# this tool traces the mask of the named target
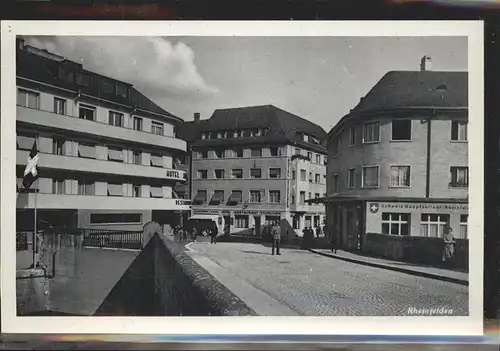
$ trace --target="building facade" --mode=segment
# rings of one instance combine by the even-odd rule
[[[207,120],[200,120],[199,115],[195,115],[195,121],[186,124],[186,133],[191,154],[191,184],[192,214],[217,214],[223,216],[230,233],[251,231],[256,235],[260,235],[265,224],[288,223],[287,229],[301,235],[305,226],[320,225],[324,220],[324,206],[320,204],[307,204],[306,200],[315,197],[322,197],[326,192],[326,149],[324,145],[326,134],[322,128],[306,120],[273,106],[270,105],[218,110]]]
[[[395,235],[442,237],[446,226],[450,226],[456,238],[467,238],[468,206],[468,145],[467,141],[468,113],[467,72],[439,72],[429,71],[429,57],[423,57],[420,71],[388,72],[349,114],[344,117],[328,134],[327,196],[324,200],[327,206],[329,235],[334,236],[341,247],[352,250],[361,248],[365,233],[379,233]]]
[[[27,45],[19,39],[17,53],[17,113],[16,117],[18,198],[17,203],[18,225],[32,223],[33,211],[36,205],[38,220],[49,225],[84,228],[141,230],[145,223],[154,220],[162,224],[175,224],[175,211],[189,211],[189,201],[177,199],[172,189],[177,182],[186,182],[186,172],[176,168],[173,161],[184,156],[186,149],[186,142],[176,137],[176,129],[184,121],[161,108],[129,84],[85,70],[82,65]],[[39,178],[32,187],[36,192],[26,193],[22,191],[22,179],[29,153],[35,141],[39,152]]]

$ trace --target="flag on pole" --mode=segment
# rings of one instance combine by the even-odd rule
[[[33,144],[32,148],[28,157],[28,163],[26,167],[24,172],[23,185],[25,189],[29,189],[33,183],[39,178],[37,166],[39,158],[36,139]]]

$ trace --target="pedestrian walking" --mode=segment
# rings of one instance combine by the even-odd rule
[[[274,255],[275,254],[275,250],[276,248],[276,255],[281,255],[280,250],[281,230],[280,226],[276,224],[271,228],[272,240],[272,255]]]
[[[316,228],[316,237],[319,238],[321,233],[321,227],[318,225]]]
[[[195,242],[196,242],[196,240],[198,233],[197,229],[194,225],[192,228],[191,236],[192,234],[192,241]]]
[[[336,234],[334,233],[330,233],[331,235],[331,252],[336,254],[338,248]]]
[[[186,229],[182,229],[181,231],[182,241],[183,243],[187,241],[188,234],[188,230]]]
[[[448,226],[445,226],[443,235],[444,247],[442,260],[445,265],[449,265],[452,261],[454,255],[455,249],[455,241],[452,232],[452,228]]]
[[[179,240],[182,244],[184,237],[183,230],[182,228],[178,228],[176,234],[176,236],[180,237],[179,238]]]
[[[218,231],[217,227],[214,225],[212,229],[210,229],[211,242],[212,244],[216,244],[217,243],[217,239]]]

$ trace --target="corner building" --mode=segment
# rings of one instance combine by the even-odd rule
[[[387,73],[355,107],[328,134],[327,196],[326,201],[329,235],[334,235],[342,248],[353,250],[361,248],[365,233],[380,233],[394,235],[442,237],[445,225],[451,226],[455,238],[467,239],[468,205],[468,95],[467,72],[445,72],[429,71],[427,67],[428,58],[423,57],[421,71],[400,71]]]
[[[306,204],[307,199],[318,198],[326,196],[326,149],[324,145],[326,134],[322,128],[302,118],[271,105],[216,110],[208,120],[200,120],[199,114],[195,114],[195,121],[186,123],[187,134],[190,138],[191,160],[191,194],[193,214],[214,214],[223,216],[230,232],[235,233],[247,231],[260,235],[264,225],[278,223],[288,223],[287,227],[301,237],[304,226],[322,225],[325,215],[324,206],[320,204]]]
[[[33,211],[36,205],[39,222],[58,227],[140,230],[146,222],[154,220],[164,225],[176,223],[176,211],[189,211],[189,201],[177,199],[172,189],[176,182],[185,182],[186,172],[175,167],[175,160],[184,156],[186,149],[186,142],[176,137],[176,128],[184,121],[161,108],[129,84],[84,69],[82,65],[46,51],[25,44],[19,39],[17,51],[17,76],[16,153],[18,191],[22,186],[22,177],[29,153],[36,139],[39,152],[39,178],[32,187],[37,190],[36,203],[34,193],[19,192],[17,198],[17,216],[18,228],[33,222]]]

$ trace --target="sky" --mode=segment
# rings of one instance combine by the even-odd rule
[[[26,43],[61,55],[66,58],[83,64],[84,68],[131,84],[167,111],[188,121],[193,119],[193,113],[200,112],[202,120],[208,118],[218,109],[271,104],[318,124],[328,132],[340,119],[350,111],[387,72],[395,70],[420,70],[420,58],[426,54],[432,57],[434,71],[467,71],[467,37],[255,37],[94,37],[39,36],[35,37],[25,37]]]

